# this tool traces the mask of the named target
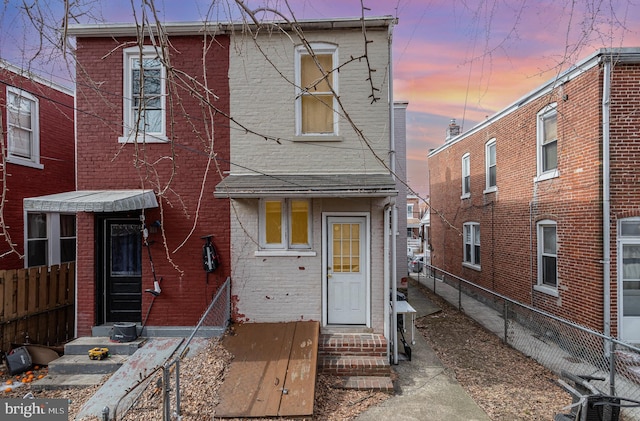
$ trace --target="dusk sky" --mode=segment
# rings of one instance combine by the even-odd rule
[[[466,130],[499,111],[577,62],[603,47],[640,47],[640,6],[633,0],[362,0],[289,0],[297,19],[324,19],[362,16],[362,2],[367,9],[364,16],[394,15],[400,20],[394,30],[394,98],[409,102],[407,121],[407,160],[409,185],[422,196],[428,194],[427,165],[426,153],[444,142],[446,128],[453,117]],[[33,27],[23,36],[22,0],[9,0],[0,7],[0,57],[20,66],[28,55],[19,53],[22,47],[29,49],[34,40]],[[232,17],[229,11],[237,8],[231,0],[155,0],[161,19],[172,21],[217,20],[227,21]],[[138,11],[141,0],[94,1],[93,14],[102,15],[105,22],[132,22],[132,3]],[[39,5],[52,20],[61,22],[63,0],[39,1]],[[287,10],[285,1],[244,0],[250,10],[265,5],[283,11]],[[34,69],[46,74],[56,71],[45,58],[34,63]],[[214,11],[209,10],[212,3],[216,4]]]

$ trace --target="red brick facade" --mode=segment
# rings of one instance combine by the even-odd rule
[[[0,109],[2,128],[2,140],[7,147],[7,113],[6,109],[7,87],[14,87],[27,92],[37,99],[39,110],[39,131],[40,163],[44,168],[35,168],[14,163],[9,163],[1,170],[6,173],[6,195],[3,199],[4,208],[3,213],[5,225],[17,252],[24,255],[24,227],[23,198],[32,197],[74,190],[75,186],[74,121],[74,97],[66,90],[53,87],[49,84],[25,77],[7,69],[0,68]],[[0,236],[0,269],[16,269],[25,267],[24,261],[16,252],[10,252],[10,248],[5,238]]]
[[[77,37],[77,96],[78,110],[77,133],[79,190],[122,189],[154,189],[161,207],[144,211],[147,222],[162,221],[162,229],[152,230],[149,237],[156,275],[162,278],[162,294],[151,304],[152,294],[143,294],[143,318],[149,310],[147,326],[192,326],[197,322],[219,286],[230,275],[229,229],[230,208],[228,200],[213,199],[214,187],[229,168],[229,121],[228,64],[229,39],[225,35],[207,40],[207,50],[203,57],[203,36],[176,36],[170,38],[170,62],[175,70],[167,80],[167,133],[171,143],[119,144],[118,137],[123,135],[123,48],[135,45],[134,38]],[[78,335],[90,334],[90,329],[95,323],[95,292],[97,265],[94,255],[95,224],[100,215],[78,213]],[[202,256],[203,236],[212,234],[222,266],[208,276],[203,269]],[[143,250],[142,289],[153,288],[153,278],[146,250]],[[126,216],[139,217],[139,210]],[[207,84],[209,94],[198,84]]]
[[[603,240],[603,64],[599,62],[595,66],[545,87],[431,153],[428,160],[430,184],[432,264],[447,271],[514,299],[598,330],[604,329]],[[640,112],[640,61],[633,64],[612,64],[610,128],[611,174],[611,332],[616,335],[617,319],[616,222],[620,217],[640,216],[640,165]],[[558,154],[558,177],[536,181],[537,115],[546,105],[557,103]],[[558,244],[557,257],[558,285],[556,295],[538,289],[537,222],[550,219],[556,223]],[[481,241],[481,269],[463,266],[463,224],[467,222],[479,222]],[[485,192],[485,143],[492,139],[496,140],[497,192]],[[471,193],[469,198],[462,198],[462,156],[468,153],[470,157]]]

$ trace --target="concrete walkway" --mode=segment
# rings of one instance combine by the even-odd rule
[[[398,374],[398,379],[396,383],[396,394],[385,402],[362,413],[356,420],[360,421],[376,421],[390,419],[396,419],[406,421],[416,420],[445,421],[491,421],[487,414],[481,409],[457,382],[451,373],[442,364],[420,333],[416,332],[415,343],[412,347],[412,361],[400,361],[398,365],[393,367]],[[416,288],[409,282],[408,301],[417,310],[416,319],[441,310]],[[401,343],[398,351],[402,351]]]

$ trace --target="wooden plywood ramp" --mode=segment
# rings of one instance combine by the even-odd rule
[[[238,417],[291,416],[312,415],[314,403],[319,331],[319,322],[302,322],[274,323],[249,323],[235,326],[234,334],[226,336],[223,341],[224,346],[234,357],[219,392],[220,403],[216,407],[215,416],[227,418]]]

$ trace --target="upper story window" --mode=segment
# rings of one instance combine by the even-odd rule
[[[312,54],[303,45],[296,48],[295,60],[296,75],[295,73],[296,93],[295,111],[296,115],[296,135],[301,136],[332,137],[338,136],[338,106],[336,98],[338,94],[338,73],[336,69],[338,60],[338,49],[335,45],[324,43],[310,43]]]
[[[472,222],[463,224],[464,251],[463,258],[463,265],[476,269],[480,269],[480,227],[479,223]]]
[[[414,216],[414,204],[407,204],[407,217],[409,218],[413,218]]]
[[[558,148],[557,111],[556,104],[551,104],[539,112],[537,116],[537,180],[542,180],[558,176]]]
[[[7,87],[7,156],[7,162],[29,166],[36,168],[43,168],[40,162],[39,127],[39,106],[38,99],[34,96],[25,91],[11,87]]]
[[[26,258],[25,267],[44,266],[76,261],[76,214],[44,213],[28,213],[26,224]]]
[[[263,249],[277,249],[281,250],[294,249],[311,249],[311,220],[310,201],[302,199],[265,199],[261,201],[260,212],[260,244]]]
[[[497,176],[496,153],[496,139],[492,139],[486,143],[485,148],[486,191],[495,191],[497,186]]]
[[[557,252],[558,248],[557,233],[557,226],[555,221],[547,220],[538,222],[537,226],[538,248],[537,246],[538,256],[538,286],[551,288],[555,290],[557,287]]]
[[[470,197],[470,154],[468,153],[462,156],[462,198],[466,198]]]
[[[166,70],[159,56],[156,48],[151,46],[145,46],[142,50],[138,47],[124,49],[124,73],[123,77],[124,95],[124,132],[120,142],[151,142],[166,141]]]

